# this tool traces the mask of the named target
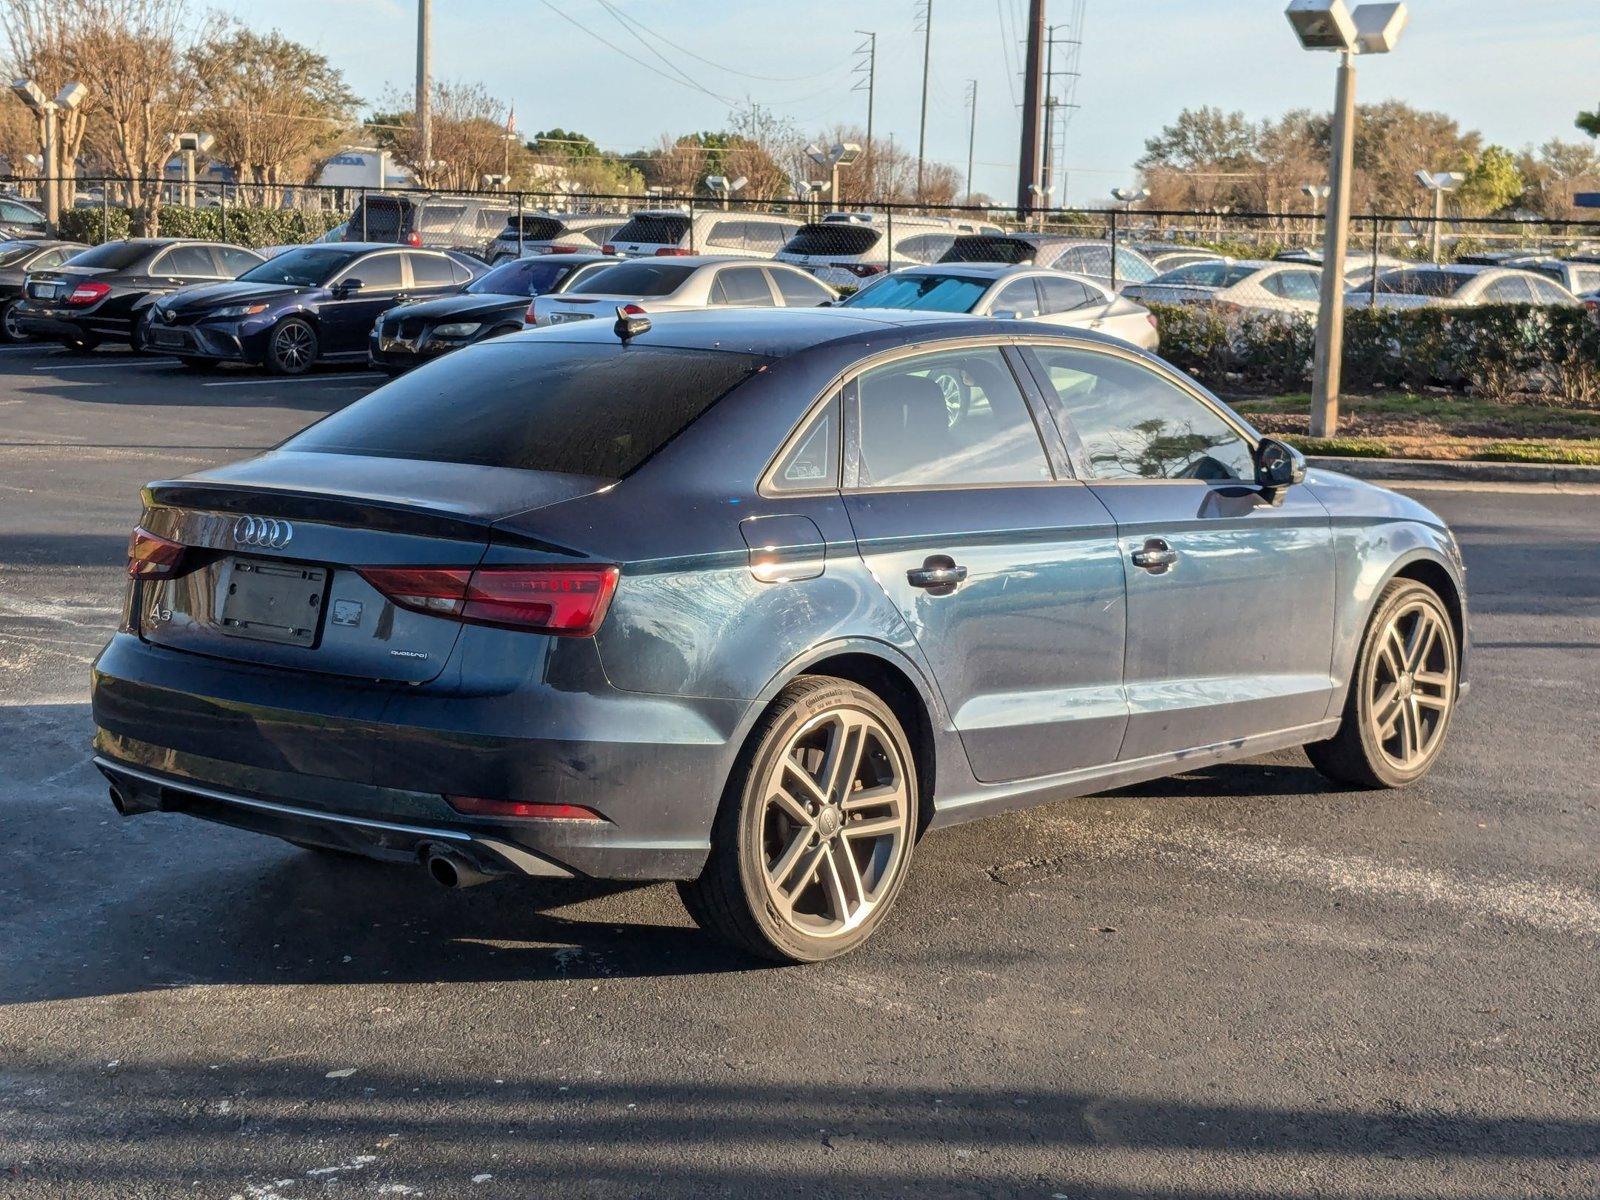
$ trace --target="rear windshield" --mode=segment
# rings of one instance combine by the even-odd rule
[[[1157,285],[1173,285],[1224,288],[1233,286],[1248,278],[1259,270],[1258,266],[1243,264],[1231,264],[1220,261],[1206,261],[1178,267],[1157,276],[1151,282]]]
[[[620,262],[617,266],[597,272],[572,287],[568,295],[592,294],[647,297],[668,295],[677,290],[697,268],[667,261]]]
[[[755,356],[714,351],[624,346],[618,343],[528,342],[517,344],[485,344],[414,371],[327,418],[282,445],[283,450],[460,463],[618,479],[634,471],[764,362]]]
[[[906,309],[960,313],[969,312],[990,286],[991,281],[954,275],[938,274],[918,274],[914,275],[891,275],[865,288],[841,302],[841,306]]]
[[[685,237],[690,227],[690,218],[686,215],[667,214],[663,215],[640,215],[632,217],[611,236],[614,242],[676,245]]]
[[[0,266],[10,265],[23,259],[39,249],[39,243],[31,241],[12,241],[0,244]]]
[[[499,294],[534,297],[548,292],[575,268],[569,263],[563,263],[557,255],[555,261],[544,259],[518,259],[495,267],[468,285],[464,291],[473,294]]]
[[[121,242],[108,242],[77,255],[71,265],[115,269],[126,268],[140,261],[159,247],[149,243]]]
[[[358,203],[348,223],[348,236],[353,240],[357,238],[367,241],[399,241],[409,230],[411,205],[409,201],[393,197],[368,197]]]
[[[533,241],[554,239],[563,231],[566,225],[560,220],[549,216],[534,214],[523,214],[520,218],[521,232],[524,239]],[[505,229],[501,237],[515,240],[518,234],[519,219],[514,213],[507,221]]]
[[[940,258],[939,262],[995,262],[1011,264],[1031,263],[1037,251],[1032,244],[1021,239],[1003,236],[977,234],[957,236],[949,250]]]
[[[1375,289],[1381,293],[1416,295],[1432,297],[1451,297],[1475,277],[1469,274],[1427,269],[1402,269],[1389,271],[1379,276]]]
[[[803,225],[783,247],[783,252],[796,254],[849,256],[867,254],[880,242],[883,233],[875,228],[831,222]]]

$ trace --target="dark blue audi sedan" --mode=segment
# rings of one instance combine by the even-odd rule
[[[1252,428],[1187,376],[1123,342],[1057,327],[888,311],[751,309],[576,323],[487,341],[420,368],[253,460],[145,487],[121,628],[94,664],[95,760],[121,813],[181,812],[317,848],[418,865],[448,887],[513,876],[673,879],[700,924],[755,954],[797,962],[840,955],[869,937],[889,911],[923,833],[961,821],[1295,745],[1340,785],[1396,788],[1421,778],[1438,759],[1464,682],[1467,630],[1461,556],[1444,522],[1414,501],[1324,470]]]
[[[230,281],[182,289],[152,304],[141,329],[145,348],[175,355],[187,366],[204,371],[225,362],[264,366],[274,374],[300,375],[320,362],[365,361],[369,336],[379,315],[396,305],[455,293],[488,268],[475,269],[463,255],[380,243],[327,243],[295,248],[275,256]]]

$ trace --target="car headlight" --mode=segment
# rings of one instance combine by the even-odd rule
[[[457,338],[470,336],[476,333],[481,327],[481,323],[462,322],[460,323],[449,323],[436,326],[433,331],[435,336],[449,338]]]
[[[246,305],[232,305],[213,310],[204,315],[208,318],[241,318],[258,314],[267,310],[269,306],[266,302]]]

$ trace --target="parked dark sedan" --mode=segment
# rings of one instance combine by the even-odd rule
[[[562,292],[583,278],[619,263],[617,257],[598,254],[550,255],[512,260],[495,267],[453,295],[399,306],[382,314],[374,326],[369,341],[369,358],[373,365],[396,372],[467,345],[522,329],[528,302],[538,296]]]
[[[0,342],[16,342],[29,336],[15,323],[15,310],[22,297],[27,272],[37,270],[46,270],[60,265],[75,255],[89,248],[84,244],[64,241],[24,238],[0,243]]]
[[[677,880],[696,920],[751,952],[784,960],[826,959],[860,944],[888,913],[925,829],[1303,744],[1321,772],[1346,785],[1395,788],[1419,780],[1438,759],[1463,684],[1467,639],[1461,555],[1444,521],[1413,500],[1326,470],[1252,428],[1192,379],[1124,342],[1058,326],[890,311],[740,309],[586,321],[494,339],[408,373],[256,459],[145,487],[122,625],[93,665],[94,758],[123,814],[161,809],[394,862],[419,863],[449,887],[506,875]],[[949,377],[973,393],[953,422],[941,381]]]
[[[73,349],[91,349],[103,341],[122,341],[140,349],[141,321],[156,298],[190,285],[232,279],[264,260],[256,252],[234,245],[189,240],[160,238],[112,241],[85,251],[59,266],[28,273],[23,302],[16,307],[16,325],[22,333],[59,341]]]
[[[473,267],[445,252],[369,243],[314,244],[283,252],[228,283],[188,289],[160,301],[151,309],[145,341],[151,348],[175,354],[188,366],[206,370],[226,361],[263,366],[275,374],[300,375],[319,362],[365,359],[369,334],[378,315],[405,299],[430,298],[454,292],[474,277]]]

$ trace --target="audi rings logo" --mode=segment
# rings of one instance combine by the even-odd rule
[[[292,540],[293,528],[290,522],[276,519],[251,516],[240,517],[234,524],[232,534],[235,544],[265,548],[282,549]]]

